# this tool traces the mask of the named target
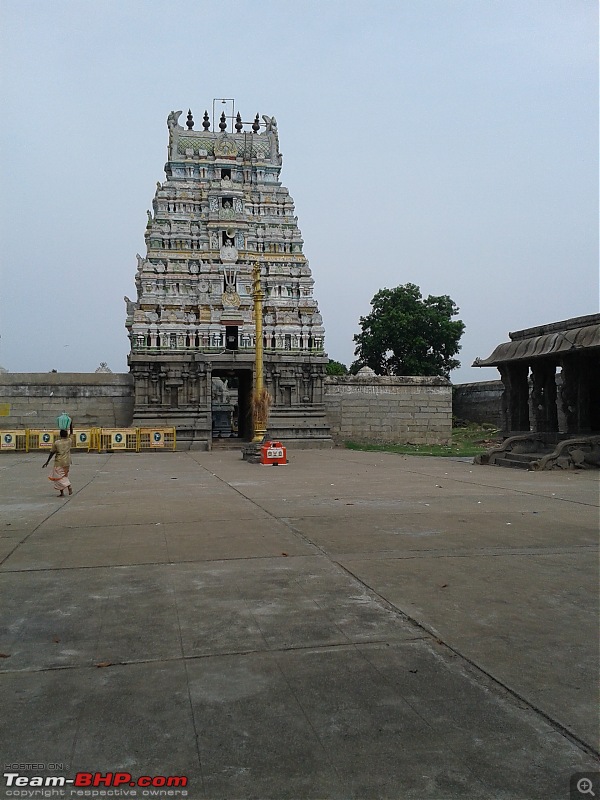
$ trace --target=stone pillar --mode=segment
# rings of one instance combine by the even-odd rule
[[[186,362],[184,362],[181,371],[181,377],[182,383],[180,389],[180,398],[181,404],[185,407],[189,406],[190,402],[189,398],[190,392],[190,373]]]
[[[591,353],[585,357],[586,368],[585,369],[585,374],[587,382],[587,391],[589,414],[588,419],[590,432],[596,433],[600,433],[600,356],[597,350],[595,353]]]
[[[562,380],[560,394],[560,402],[565,421],[565,432],[570,433],[575,433],[579,431],[579,415],[578,410],[579,388],[579,375],[572,359],[566,356],[561,360],[562,370]]]
[[[582,434],[590,433],[592,429],[591,388],[591,378],[597,366],[587,362],[586,359],[571,355],[565,355],[562,359],[562,374],[563,378],[561,390],[561,402],[566,421],[567,433]]]
[[[556,375],[556,368],[554,364],[541,361],[532,363],[532,374],[531,403],[533,415],[533,429],[537,432],[558,432],[558,426]]]
[[[296,391],[296,403],[299,404],[303,402],[304,393],[303,376],[303,372],[302,367],[298,367],[295,369]]]
[[[169,397],[167,394],[166,382],[168,378],[168,372],[164,366],[165,365],[161,365],[159,376],[159,382],[158,386],[159,390],[159,403],[162,405],[169,405]]]
[[[280,404],[279,391],[279,381],[280,375],[279,371],[275,367],[271,371],[272,386],[269,391],[273,399],[273,403],[275,406]]]
[[[187,371],[183,373],[186,383],[186,404],[193,407],[197,407],[198,403],[198,378],[196,366],[192,363]]]
[[[212,409],[212,368],[209,361],[206,366],[204,381],[204,406],[210,413]]]
[[[149,405],[156,405],[160,404],[160,398],[161,394],[160,385],[160,369],[153,369],[150,374],[150,388],[148,400]]]
[[[562,369],[556,376],[557,400],[558,426],[558,431],[561,433],[566,433],[568,429],[567,417],[565,411],[563,394],[564,384],[564,373]]]
[[[311,373],[312,395],[312,399],[311,397],[313,403],[323,403],[323,383],[324,377],[323,373],[316,370],[316,369]]]
[[[206,381],[205,366],[202,364],[196,364],[196,404],[199,409],[205,406],[206,391],[205,388]]]
[[[508,363],[498,367],[504,387],[502,399],[502,410],[505,432],[528,432],[530,428],[528,402],[529,398],[528,383],[528,376],[529,368],[527,364],[517,363]]]
[[[134,402],[136,408],[147,406],[149,401],[149,388],[148,384],[149,372],[146,370],[133,370],[134,382]]]
[[[309,370],[305,367],[302,371],[302,386],[301,403],[311,403],[311,375]]]
[[[166,370],[164,385],[163,403],[173,408],[179,408],[181,399],[181,391],[183,384],[182,378],[180,376],[179,369],[175,367],[172,367]]]

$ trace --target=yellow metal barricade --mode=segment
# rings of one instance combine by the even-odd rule
[[[94,449],[98,449],[99,429],[93,428],[75,428],[71,437],[73,447],[78,451],[85,450],[89,451]]]
[[[14,429],[12,430],[2,430],[0,433],[0,451],[4,452],[27,451],[27,431]]]
[[[130,451],[137,452],[138,448],[138,429],[129,428],[109,429],[102,428],[99,432],[98,440],[98,450],[102,451],[106,450],[115,452],[122,451]]]
[[[59,435],[59,430],[34,430],[30,429],[26,431],[27,444],[26,449],[28,450],[50,450],[54,441]]]
[[[170,450],[174,451],[176,448],[176,435],[175,428],[138,428],[139,436],[139,451],[158,450]]]
[[[90,450],[99,450],[100,446],[101,428],[94,427],[90,429],[91,437],[91,441]]]

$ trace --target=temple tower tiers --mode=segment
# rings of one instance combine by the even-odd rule
[[[273,399],[267,434],[291,445],[328,447],[331,443],[323,402],[323,380],[328,359],[324,349],[324,327],[313,292],[313,283],[290,193],[280,182],[282,160],[275,117],[256,117],[252,123],[243,123],[230,102],[213,131],[206,111],[201,130],[195,130],[191,111],[183,128],[179,123],[180,111],[168,114],[168,158],[165,168],[166,180],[157,186],[145,233],[147,256],[137,256],[137,301],[125,297],[131,349],[128,362],[135,381],[134,425],[175,425],[179,444],[207,448],[216,437],[247,439],[251,436],[250,398],[254,382],[255,334],[252,276],[253,263],[259,261],[264,299],[263,333],[265,385]]]

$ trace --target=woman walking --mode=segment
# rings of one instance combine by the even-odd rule
[[[54,441],[52,448],[43,467],[46,467],[54,454],[54,467],[49,479],[54,482],[54,486],[59,492],[59,497],[63,497],[65,488],[71,496],[73,492],[72,487],[68,476],[71,463],[71,441],[67,430],[61,428],[60,433],[60,438]]]

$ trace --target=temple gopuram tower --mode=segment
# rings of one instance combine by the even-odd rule
[[[179,123],[180,111],[168,114],[168,157],[165,167],[166,181],[158,182],[145,233],[147,256],[137,256],[137,301],[126,299],[128,329],[131,346],[128,362],[135,384],[134,426],[175,426],[179,445],[209,449],[216,438],[248,440],[253,436],[250,400],[255,380],[255,329],[252,271],[256,261],[260,267],[263,307],[264,384],[272,399],[267,435],[293,446],[331,446],[323,401],[323,380],[328,359],[324,349],[324,327],[313,292],[313,281],[289,191],[280,183],[281,161],[276,118],[265,116],[245,124],[231,101],[213,101],[212,121],[206,110],[199,130],[195,130],[192,114],[188,112],[185,129]]]

